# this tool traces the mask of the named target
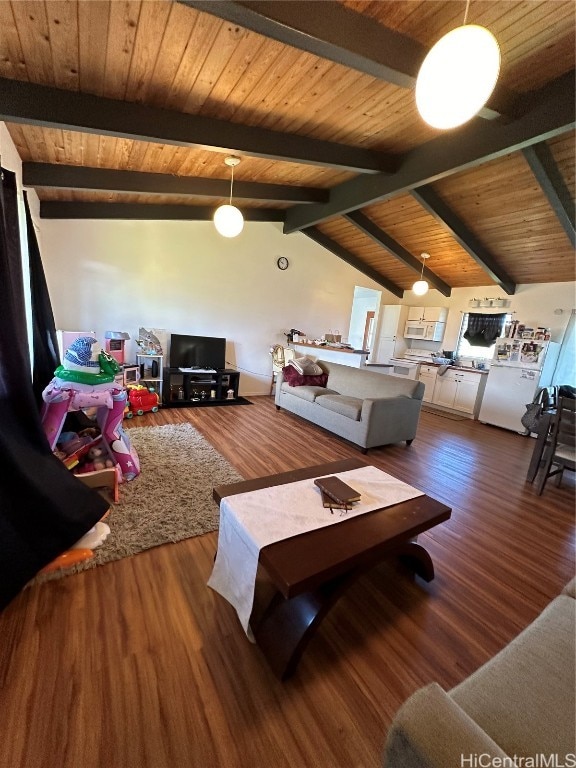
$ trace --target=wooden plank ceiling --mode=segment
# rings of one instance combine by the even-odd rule
[[[232,152],[243,159],[235,171],[234,200],[250,221],[284,221],[284,232],[301,231],[402,297],[420,273],[422,251],[431,253],[425,274],[447,296],[452,288],[495,284],[511,295],[518,284],[575,281],[574,236],[574,68],[576,7],[573,0],[471,1],[467,22],[486,25],[500,42],[502,62],[498,87],[482,113],[460,129],[440,133],[426,125],[416,112],[413,85],[423,56],[439,37],[463,22],[465,3],[452,0],[213,2],[197,0],[0,0],[0,111],[24,163],[24,184],[37,190],[43,218],[179,218],[209,220],[216,206],[228,199],[230,175],[223,159]]]

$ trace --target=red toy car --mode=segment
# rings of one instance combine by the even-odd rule
[[[125,418],[131,418],[135,415],[141,415],[146,412],[158,412],[160,401],[157,393],[141,385],[128,387],[128,396],[125,414]]]

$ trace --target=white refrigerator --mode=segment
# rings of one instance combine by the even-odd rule
[[[550,386],[560,350],[560,344],[548,341],[540,341],[504,338],[497,340],[478,417],[479,421],[525,434],[526,430],[521,423],[521,418],[525,412],[527,404],[531,402],[539,388]]]

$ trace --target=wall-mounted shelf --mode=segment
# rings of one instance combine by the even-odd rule
[[[467,305],[471,308],[505,308],[510,306],[510,300],[499,298],[486,298],[482,299],[470,299]]]

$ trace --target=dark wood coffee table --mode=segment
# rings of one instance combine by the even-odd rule
[[[435,578],[432,559],[424,548],[410,539],[450,518],[451,509],[430,497],[423,495],[410,500],[283,540],[261,548],[258,563],[264,568],[276,591],[264,612],[252,624],[255,614],[253,610],[250,624],[256,641],[274,672],[283,680],[294,672],[308,642],[330,608],[361,573],[389,557],[399,557],[427,582]],[[368,466],[367,462],[353,458],[216,487],[212,495],[218,504],[224,497]]]

